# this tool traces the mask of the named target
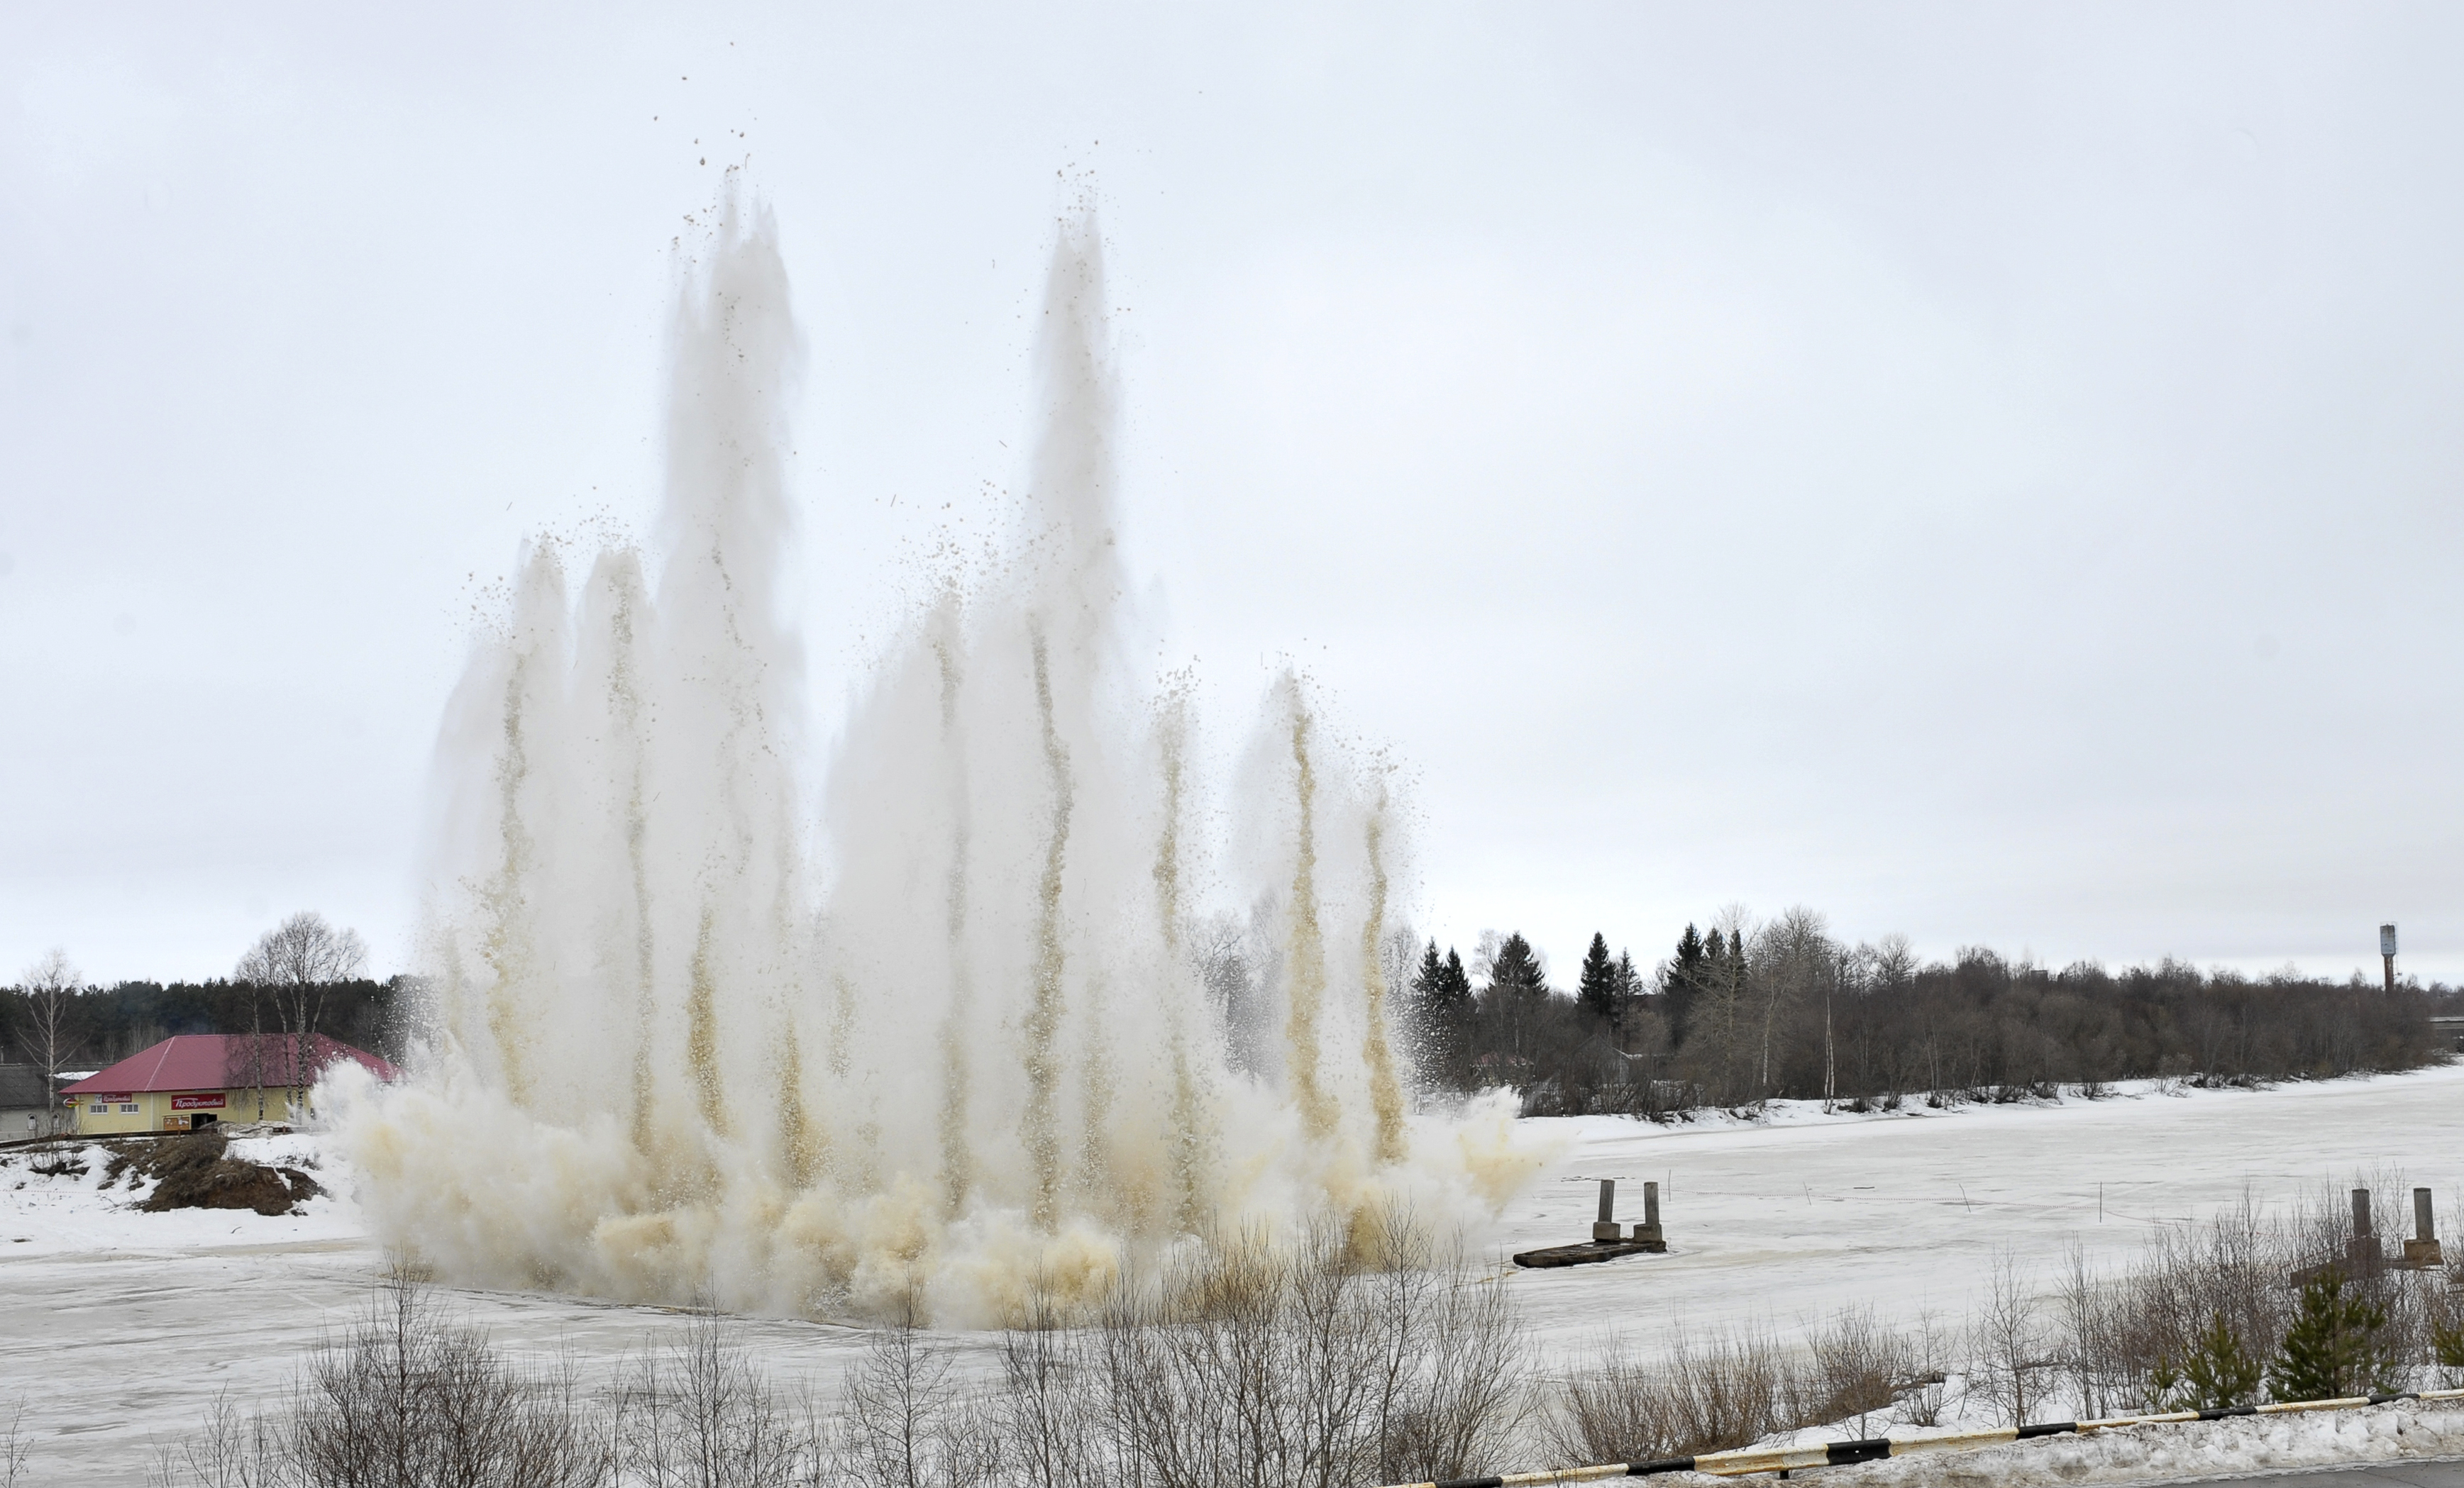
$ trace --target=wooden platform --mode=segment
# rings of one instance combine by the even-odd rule
[[[1626,1256],[1665,1252],[1666,1242],[1627,1239],[1616,1241],[1595,1241],[1538,1249],[1513,1255],[1511,1258],[1516,1265],[1528,1268],[1551,1268],[1600,1262]]]

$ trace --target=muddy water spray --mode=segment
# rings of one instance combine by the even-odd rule
[[[730,1308],[805,1314],[894,1311],[913,1290],[938,1323],[991,1324],[1020,1316],[1030,1287],[1089,1299],[1133,1258],[1239,1226],[1274,1228],[1400,1203],[1435,1224],[1488,1211],[1532,1169],[1499,1107],[1411,1114],[1377,952],[1390,912],[1391,818],[1373,782],[1314,731],[1306,690],[1287,678],[1266,713],[1279,770],[1199,808],[1185,684],[1155,702],[1119,663],[1115,415],[1098,240],[1089,221],[1065,224],[1047,280],[1035,362],[1045,414],[1015,558],[996,580],[946,593],[880,656],[814,789],[799,788],[798,641],[778,623],[780,567],[791,526],[781,470],[784,396],[802,356],[769,218],[731,208],[676,306],[663,509],[650,565],[623,546],[599,556],[578,609],[568,608],[559,545],[540,542],[522,565],[502,630],[479,646],[446,721],[431,933],[438,997],[432,1048],[414,1078],[382,1090],[341,1075],[330,1105],[378,1233],[459,1280],[678,1302],[706,1290]],[[1257,948],[1284,1033],[1280,1076],[1236,1071],[1184,927],[1219,905],[1282,927]],[[1192,827],[1228,821],[1225,840],[1277,843],[1253,863]]]

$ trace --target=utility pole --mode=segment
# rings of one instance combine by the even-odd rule
[[[2397,950],[2397,926],[2392,923],[2385,923],[2380,928],[2380,948],[2384,964],[2386,991],[2391,994],[2395,989],[2394,962]]]

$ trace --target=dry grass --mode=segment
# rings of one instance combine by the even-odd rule
[[[157,1455],[154,1483],[216,1488],[297,1485],[301,1488],[586,1488],[611,1481],[608,1441],[578,1396],[570,1368],[518,1369],[479,1332],[452,1322],[424,1284],[399,1272],[374,1296],[359,1320],[305,1361],[287,1409],[264,1415],[243,1415],[226,1396],[217,1399],[201,1433]]]
[[[1358,1232],[1323,1228],[1286,1247],[1247,1236],[1206,1249],[1146,1284],[1127,1282],[1089,1341],[1102,1351],[1099,1405],[1114,1457],[1109,1481],[1135,1478],[1169,1488],[1220,1488],[1269,1480],[1301,1488],[1467,1476],[1503,1455],[1525,1415],[1523,1337],[1505,1288],[1480,1276],[1461,1255],[1439,1255],[1405,1215],[1390,1215]]]
[[[1699,1339],[1679,1333],[1661,1360],[1639,1362],[1614,1342],[1604,1345],[1582,1371],[1554,1384],[1558,1405],[1545,1426],[1549,1449],[1561,1463],[1590,1463],[1697,1455],[1747,1446],[1771,1434],[1809,1426],[1845,1424],[1856,1436],[1869,1433],[1902,1395],[1925,1387],[1918,1339],[1881,1325],[1868,1307],[1837,1312],[1811,1331],[1802,1349],[1789,1349],[1768,1329],[1746,1328]]]
[[[2113,1276],[2097,1275],[2075,1257],[2060,1294],[2062,1363],[2078,1411],[2089,1416],[2173,1407],[2160,1383],[2189,1358],[2199,1334],[2221,1317],[2245,1353],[2264,1361],[2276,1352],[2299,1301],[2288,1279],[2298,1270],[2341,1258],[2351,1231],[2348,1189],[2369,1186],[2380,1238],[2394,1252],[2410,1225],[2409,1192],[2400,1173],[2380,1171],[2340,1187],[2324,1187],[2303,1201],[2268,1211],[2249,1199],[2198,1226],[2168,1226],[2152,1234],[2140,1258]],[[2411,1272],[2390,1269],[2362,1271],[2348,1279],[2347,1288],[2387,1314],[2378,1339],[2404,1381],[2415,1389],[2444,1381],[2434,1358],[2434,1335],[2458,1322],[2458,1302],[2444,1271]]]

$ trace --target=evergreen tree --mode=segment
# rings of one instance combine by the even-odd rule
[[[2180,1375],[2186,1397],[2185,1409],[2214,1410],[2255,1404],[2257,1398],[2261,1380],[2261,1363],[2245,1349],[2221,1310],[2214,1314],[2211,1324],[2196,1340]]]
[[[1604,1021],[1613,1025],[1621,1020],[1622,1007],[1618,992],[1616,963],[1612,961],[1603,934],[1595,931],[1579,972],[1576,998],[1578,1005]]]
[[[1669,965],[1667,974],[1671,992],[1680,984],[1690,987],[1699,985],[1708,957],[1716,952],[1707,952],[1705,940],[1694,924],[1689,922],[1676,947],[1676,956]]]
[[[1458,952],[1450,946],[1441,976],[1436,1003],[1452,1017],[1460,1018],[1470,1008],[1473,996],[1470,979]]]
[[[1434,940],[1430,941],[1410,985],[1425,1018],[1433,1027],[1457,1025],[1469,1016],[1472,1002],[1471,986],[1459,953],[1451,948],[1441,961]]]
[[[2377,1336],[2386,1322],[2386,1312],[2359,1295],[2345,1296],[2345,1280],[2340,1267],[2331,1264],[2322,1268],[2302,1289],[2299,1311],[2267,1372],[2272,1398],[2280,1402],[2343,1398],[2371,1391],[2387,1368]]]
[[[1433,937],[1427,944],[1419,968],[1411,981],[1410,988],[1416,998],[1425,1007],[1434,1002],[1443,973],[1443,968]]]
[[[1508,935],[1498,952],[1491,969],[1490,991],[1530,997],[1545,996],[1549,989],[1535,953],[1528,941],[1518,931]]]
[[[1716,955],[1695,926],[1689,922],[1676,946],[1675,958],[1665,965],[1661,992],[1672,1043],[1682,1044],[1685,1038],[1689,1018],[1698,998],[1706,988],[1709,969]],[[1719,940],[1715,930],[1712,942]]]
[[[2464,1321],[2451,1318],[2443,1321],[2433,1320],[2431,1332],[2433,1358],[2442,1368],[2451,1372],[2448,1384],[2453,1388],[2454,1371],[2464,1371]]]
[[[1451,951],[1441,962],[1433,938],[1428,944],[1411,984],[1419,1015],[1419,1035],[1424,1041],[1425,1068],[1441,1081],[1458,1083],[1468,1078],[1467,1048],[1472,1004],[1469,986],[1459,956]]]

